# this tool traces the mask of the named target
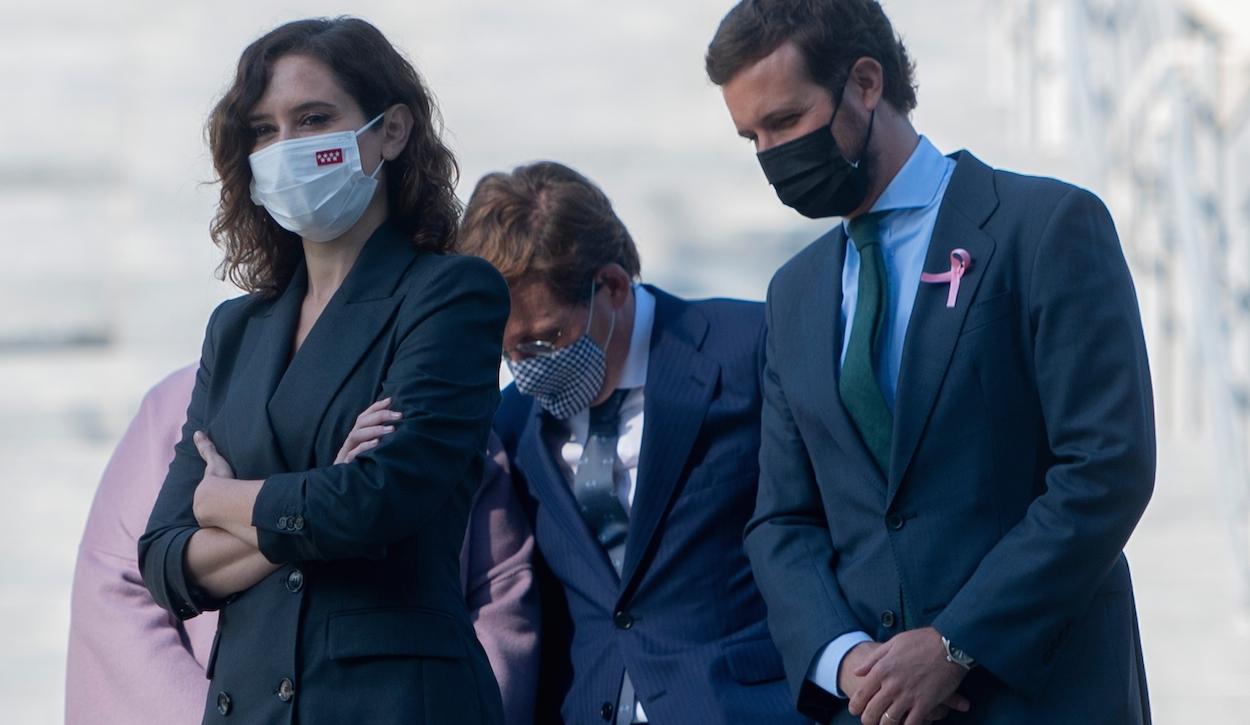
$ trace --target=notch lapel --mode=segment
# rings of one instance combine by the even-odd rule
[[[393,316],[404,296],[397,288],[405,272],[417,256],[410,241],[391,226],[384,224],[371,237],[339,289],[331,299],[291,361],[267,406],[270,421],[286,460],[299,470],[316,465],[315,440],[327,408],[341,386]],[[294,332],[293,325],[287,332],[289,349]]]
[[[816,341],[815,354],[805,357],[807,365],[806,380],[813,381],[809,388],[812,401],[838,445],[856,462],[858,470],[871,472],[884,488],[885,480],[867,447],[842,403],[839,392],[840,362],[845,331],[841,314],[843,290],[842,280],[848,237],[840,223],[825,236],[826,249],[821,249],[801,305],[802,319],[810,326],[807,331]]]
[[[998,205],[991,170],[965,150],[957,158],[957,164],[940,209],[926,256],[924,272],[949,271],[951,251],[958,248],[966,249],[972,257],[972,265],[962,279],[955,307],[947,308],[948,285],[944,284],[920,283],[904,343],[896,399],[887,506],[891,505],[914,454],[935,403],[952,358],[965,318],[994,255],[995,241],[980,228]]]
[[[533,402],[530,412],[517,444],[516,465],[530,485],[533,496],[548,509],[570,539],[571,550],[578,552],[589,552],[595,559],[592,569],[605,601],[613,600],[617,586],[616,575],[606,552],[590,532],[572,493],[571,487],[548,444],[548,422],[537,402]]]
[[[631,507],[625,557],[622,570],[622,594],[633,583],[644,554],[649,547],[661,520],[671,504],[677,484],[699,432],[720,375],[720,365],[700,351],[709,327],[708,320],[692,305],[655,288],[647,287],[656,299],[655,320],[650,346],[644,409],[644,424],[634,501]]]

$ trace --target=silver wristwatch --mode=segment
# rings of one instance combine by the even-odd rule
[[[946,652],[946,660],[960,666],[966,670],[972,670],[976,665],[975,660],[961,649],[953,645],[948,638],[942,635],[941,640]]]

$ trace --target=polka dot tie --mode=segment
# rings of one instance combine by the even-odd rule
[[[607,553],[619,577],[622,569],[628,523],[628,515],[616,494],[615,475],[619,434],[620,410],[628,391],[616,390],[608,400],[590,410],[589,435],[574,475],[573,493],[590,531]]]

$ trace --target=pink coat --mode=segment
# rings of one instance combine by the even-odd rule
[[[74,576],[67,671],[66,723],[171,724],[201,722],[208,684],[203,672],[216,626],[216,613],[207,613],[181,624],[155,604],[141,581],[136,560],[137,544],[163,481],[189,405],[196,367],[178,370],[149,391],[104,472],[87,521]],[[507,459],[493,439],[484,478],[476,497],[461,555],[462,582],[473,622],[500,684],[508,724],[531,722],[537,675],[538,601],[530,563],[534,540],[513,491]]]

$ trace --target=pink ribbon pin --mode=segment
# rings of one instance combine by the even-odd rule
[[[947,304],[947,308],[953,308],[956,304],[961,279],[971,266],[972,262],[972,257],[965,249],[959,248],[952,251],[951,256],[951,271],[940,273],[922,273],[921,281],[927,283],[949,283],[949,288]]]

